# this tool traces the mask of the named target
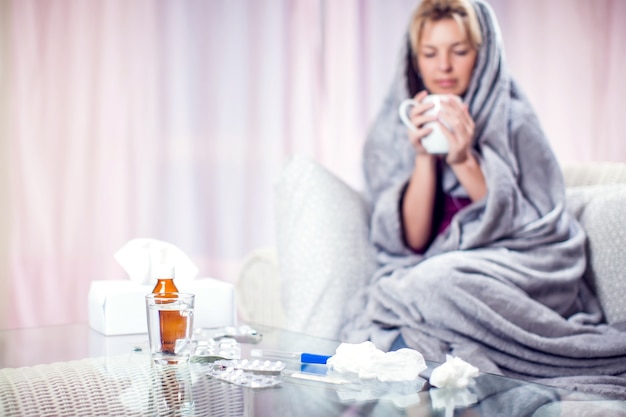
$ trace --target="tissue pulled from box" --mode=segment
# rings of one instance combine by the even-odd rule
[[[465,388],[479,375],[479,370],[475,367],[459,358],[447,355],[446,362],[434,369],[429,379],[430,384],[439,388],[456,388],[460,389]]]
[[[114,257],[126,272],[131,281],[141,284],[150,284],[154,277],[153,274],[160,266],[167,265],[175,268],[175,282],[181,282],[193,280],[199,272],[198,268],[194,264],[184,252],[173,244],[155,239],[143,238],[137,238],[129,241],[113,255]]]
[[[375,378],[381,381],[411,381],[416,379],[422,371],[427,368],[423,355],[415,350],[406,348],[386,353],[376,348],[372,342],[367,341],[359,344],[343,343],[338,347],[335,354],[327,361],[327,365],[335,372],[358,374],[359,378],[366,379]]]

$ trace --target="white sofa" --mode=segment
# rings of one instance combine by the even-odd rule
[[[343,305],[347,297],[353,296],[356,287],[363,285],[375,268],[367,242],[368,214],[361,195],[312,160],[297,156],[287,162],[276,184],[277,248],[260,248],[253,251],[243,263],[236,285],[238,309],[241,319],[251,322],[285,328],[321,337],[336,338]],[[588,268],[586,275],[597,292],[608,323],[621,326],[626,324],[626,163],[587,163],[563,166],[563,171],[567,187],[568,209],[578,218],[588,235]]]

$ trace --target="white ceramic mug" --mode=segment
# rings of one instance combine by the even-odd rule
[[[449,149],[448,142],[446,137],[437,122],[433,121],[425,124],[425,127],[432,128],[432,132],[428,135],[422,138],[421,142],[426,151],[431,154],[447,154]],[[409,119],[408,111],[411,106],[416,106],[420,103],[413,99],[405,99],[400,105],[398,110],[400,118],[407,128],[415,132],[417,131],[416,126]],[[426,96],[421,103],[427,103],[432,102],[435,106],[424,113],[427,115],[437,115],[441,108],[441,101],[445,101],[451,95],[443,95],[434,94]],[[460,103],[461,99],[457,96],[454,96]]]

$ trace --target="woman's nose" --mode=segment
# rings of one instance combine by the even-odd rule
[[[449,71],[451,68],[451,60],[448,54],[441,54],[439,58],[439,60],[438,65],[440,70],[445,71]]]

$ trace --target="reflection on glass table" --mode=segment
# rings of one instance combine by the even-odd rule
[[[373,382],[364,385],[330,383],[316,378],[323,375],[323,365],[306,366],[296,361],[286,361],[286,371],[309,374],[310,378],[281,378],[281,384],[261,389],[242,387],[209,376],[211,364],[204,362],[192,362],[187,365],[165,366],[152,365],[148,352],[140,348],[144,335],[139,335],[125,349],[99,356],[88,353],[101,351],[92,348],[84,357],[72,357],[59,362],[30,366],[10,367],[4,357],[0,374],[0,416],[19,416],[59,415],[68,416],[103,415],[146,416],[150,415],[247,416],[481,416],[626,416],[625,403],[482,373],[468,390],[455,392],[433,389],[425,382],[416,386],[415,391],[398,394],[397,387]],[[249,357],[251,349],[271,349],[295,352],[311,352],[331,356],[340,342],[311,337],[282,330],[253,325],[262,335],[261,341],[254,344],[241,344],[241,358]],[[11,343],[8,332],[0,332],[0,341],[3,347]],[[70,329],[66,335],[76,337],[82,333],[76,329]],[[70,341],[75,344],[86,342],[81,336]],[[55,330],[63,333],[63,325]],[[437,365],[430,363],[430,370]]]

